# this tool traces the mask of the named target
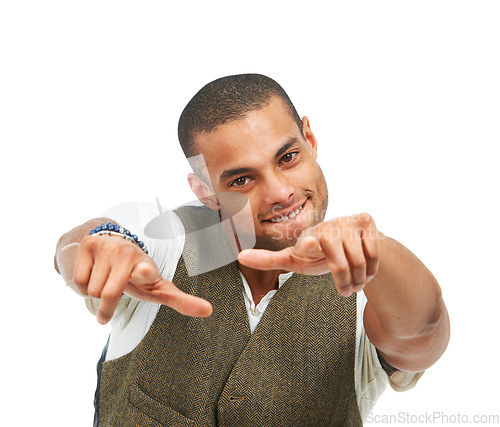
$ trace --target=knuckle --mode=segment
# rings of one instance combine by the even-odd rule
[[[99,290],[95,288],[91,287],[93,288],[87,288],[87,292],[88,296],[92,297],[93,298],[100,298],[101,296],[101,294]]]
[[[349,284],[337,284],[337,289],[339,293],[340,294],[346,296],[346,295],[351,293],[352,292],[352,288],[351,287]]]
[[[348,283],[344,283],[340,282],[337,286],[338,290],[344,292],[349,289],[350,289],[350,284]]]
[[[367,266],[365,259],[359,258],[355,259],[354,259],[351,264],[353,269],[358,270],[365,270]]]
[[[327,245],[332,242],[338,240],[342,238],[342,227],[338,223],[334,222],[330,222],[323,227],[320,232],[319,236],[319,240],[321,245]]]
[[[335,274],[343,276],[349,273],[349,265],[346,263],[348,262],[338,262],[333,264],[331,269]]]
[[[352,285],[356,288],[358,288],[363,286],[365,282],[365,280],[361,279],[355,280],[353,279]]]
[[[359,220],[361,224],[366,226],[370,225],[373,221],[373,219],[371,215],[367,213],[363,213],[359,214]]]
[[[149,274],[154,271],[154,270],[153,266],[148,263],[142,262],[138,264],[135,270],[138,274],[140,274],[144,275]]]
[[[101,299],[109,301],[111,300],[115,300],[119,298],[121,298],[122,292],[121,287],[115,288],[113,288],[105,287],[102,292],[101,295]]]
[[[154,279],[157,275],[157,270],[155,266],[148,262],[140,262],[135,265],[131,274],[131,279],[134,280],[149,281]]]
[[[128,259],[130,259],[137,255],[138,253],[135,247],[136,246],[129,242],[124,241],[127,243],[119,246],[119,253],[121,257]]]
[[[74,273],[73,280],[72,280],[75,285],[79,286],[83,286],[87,284],[87,283],[84,277],[83,273],[82,273],[79,271],[75,271]]]
[[[90,252],[94,249],[95,245],[95,240],[97,240],[92,237],[94,236],[85,236],[80,243],[79,254],[82,253],[86,253]]]
[[[332,269],[331,268],[331,272],[334,279],[334,281],[338,287],[342,287],[350,285],[351,279],[349,271],[344,270]]]

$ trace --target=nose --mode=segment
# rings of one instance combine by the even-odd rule
[[[266,204],[275,206],[278,205],[282,205],[286,206],[293,198],[294,192],[294,187],[291,181],[281,173],[274,173],[265,177],[265,184],[263,187],[263,200]]]

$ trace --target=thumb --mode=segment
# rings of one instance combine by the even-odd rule
[[[284,270],[288,270],[293,266],[293,261],[291,252],[292,248],[287,248],[280,251],[272,251],[261,249],[249,249],[241,252],[238,257],[239,262],[249,267],[261,270],[274,270],[279,269]]]

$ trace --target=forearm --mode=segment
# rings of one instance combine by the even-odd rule
[[[433,275],[418,258],[402,245],[392,239],[381,235],[379,250],[379,268],[377,273],[364,289],[368,300],[364,315],[364,324],[367,336],[384,357],[387,362],[398,369],[417,372],[422,371],[433,365],[441,356],[445,350],[449,340],[450,331],[448,314],[441,293],[439,285]]]
[[[379,248],[379,265],[377,273],[364,289],[371,309],[377,317],[381,325],[389,334],[399,338],[410,338],[425,333],[439,322],[442,316],[443,305],[440,286],[432,274],[418,258],[400,243],[380,233]]]

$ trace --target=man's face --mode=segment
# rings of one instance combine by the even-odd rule
[[[302,231],[323,221],[328,201],[328,195],[325,177],[316,161],[317,153],[316,140],[309,126],[308,120],[304,117],[303,124],[304,137],[280,98],[273,97],[267,106],[249,113],[242,119],[229,122],[209,132],[198,134],[195,139],[197,150],[204,155],[210,178],[216,194],[220,192],[235,192],[243,194],[248,198],[252,211],[256,237],[256,248],[278,250],[294,245]]]

